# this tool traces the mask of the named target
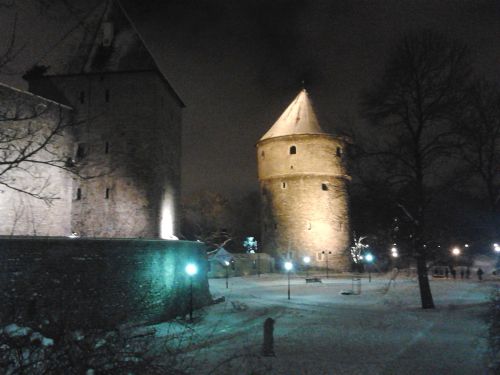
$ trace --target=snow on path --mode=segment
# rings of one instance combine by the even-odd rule
[[[287,301],[287,280],[283,275],[266,275],[262,277],[231,278],[229,289],[225,289],[225,279],[209,280],[212,294],[226,296],[226,302],[206,308],[192,328],[194,333],[184,347],[186,353],[182,358],[194,374],[288,374],[292,375],[353,374],[440,374],[466,375],[486,374],[487,327],[485,319],[492,284],[468,280],[431,280],[431,286],[437,308],[433,310],[421,310],[417,283],[408,279],[398,280],[395,286],[387,290],[387,279],[377,277],[370,283],[363,279],[361,295],[343,296],[340,291],[351,288],[351,280],[347,278],[324,279],[322,284],[306,284],[302,278],[294,278],[291,282],[291,300]],[[276,320],[274,335],[276,357],[261,357],[262,325],[267,316]],[[248,306],[246,310],[234,312],[231,301]]]

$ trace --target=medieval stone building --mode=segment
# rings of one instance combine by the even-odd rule
[[[118,2],[105,1],[92,10],[83,21],[52,48],[26,75],[30,92],[71,108],[73,115],[70,135],[64,136],[67,152],[68,166],[74,168],[85,180],[66,172],[62,185],[69,186],[69,193],[60,198],[65,210],[60,209],[61,204],[54,206],[45,214],[68,224],[37,230],[37,235],[69,235],[72,231],[86,237],[134,237],[169,238],[177,231],[176,210],[180,188],[181,129],[181,111],[184,105],[156,64],[151,54]],[[12,229],[15,225],[40,216],[36,208],[34,212],[17,219],[17,223],[3,221],[0,227],[0,234],[35,234],[22,225],[17,226],[23,230]],[[0,194],[0,207],[4,210],[10,205]],[[40,227],[41,223],[32,223],[31,227]]]
[[[262,250],[281,258],[291,258],[301,263],[304,255],[311,257],[311,265],[318,267],[327,267],[340,271],[349,269],[350,264],[347,249],[349,245],[349,221],[347,185],[350,178],[347,173],[345,158],[346,140],[326,133],[320,127],[307,93],[304,89],[293,101],[266,134],[257,142],[258,173],[261,191],[262,213]]]

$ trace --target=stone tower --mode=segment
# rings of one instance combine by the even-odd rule
[[[181,131],[181,111],[184,105],[158,67],[137,31],[118,2],[108,0],[99,4],[25,75],[31,92],[67,105],[74,109],[75,119],[73,129],[73,156],[70,162],[86,176],[95,177],[87,180],[73,179],[73,196],[70,219],[72,231],[88,237],[130,237],[171,238],[177,228],[176,211],[180,187]]]
[[[348,270],[350,266],[347,250],[350,238],[347,183],[350,179],[346,170],[345,156],[346,140],[326,133],[320,127],[307,93],[304,89],[299,94],[270,129],[257,143],[258,173],[261,191],[262,213],[262,242],[263,250],[277,257],[285,258],[290,257],[301,263],[303,256],[310,256],[312,267],[327,267],[339,271]]]

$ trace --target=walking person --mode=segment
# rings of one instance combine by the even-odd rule
[[[482,276],[484,272],[481,268],[478,268],[477,272],[478,280],[481,281],[482,281]]]

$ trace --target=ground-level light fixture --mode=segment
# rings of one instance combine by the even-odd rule
[[[198,268],[196,264],[190,263],[186,265],[185,270],[186,274],[189,276],[190,282],[190,293],[189,314],[189,321],[192,322],[193,318],[193,276],[197,274],[198,270]]]
[[[309,271],[309,266],[311,259],[309,256],[304,256],[303,259],[304,265],[305,263],[306,273],[306,278],[308,278],[309,274],[308,275]]]
[[[288,300],[290,300],[290,273],[293,268],[293,264],[291,261],[287,261],[284,263],[284,267],[287,272],[288,280]]]
[[[371,253],[367,253],[364,257],[365,261],[370,264],[369,268],[368,266],[369,274],[369,282],[371,282],[371,265],[372,261],[373,263],[374,257]]]
[[[227,290],[228,288],[228,282],[229,270],[230,262],[226,260],[224,261],[225,271],[226,287]]]

